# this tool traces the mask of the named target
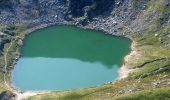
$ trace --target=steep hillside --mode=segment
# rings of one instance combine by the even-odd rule
[[[11,86],[10,81],[11,77],[10,75],[13,68],[20,55],[19,50],[22,44],[25,34],[37,29],[52,25],[62,25],[60,24],[75,25],[84,28],[88,28],[97,30],[101,30],[110,34],[116,35],[125,36],[133,40],[132,51],[129,55],[125,57],[125,61],[123,66],[128,70],[134,70],[126,78],[98,87],[91,88],[72,91],[54,92],[38,95],[28,98],[28,100],[45,100],[50,99],[57,100],[55,99],[64,100],[106,100],[115,100],[113,99],[122,100],[166,100],[170,99],[170,56],[170,0],[1,0],[0,3],[0,87],[0,91],[3,94],[0,94],[0,98],[12,98],[14,97],[12,88],[7,86]]]

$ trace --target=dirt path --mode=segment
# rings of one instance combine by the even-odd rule
[[[14,90],[12,89],[11,88],[7,82],[7,77],[6,76],[8,63],[7,62],[7,56],[9,52],[9,51],[13,44],[17,39],[19,36],[16,36],[14,40],[12,41],[7,49],[5,54],[4,55],[4,65],[5,63],[4,68],[4,72],[5,70],[4,77],[4,83],[7,89],[7,90],[12,91]]]
[[[9,51],[11,48],[13,44],[17,39],[19,36],[16,36],[14,40],[12,41],[7,49],[5,54],[4,55],[4,65],[5,63],[4,68],[4,72],[5,70],[4,77],[4,81],[5,87],[7,90],[12,92],[16,94],[16,96],[19,92],[15,90],[11,87],[7,81],[7,74],[6,76],[7,72],[7,68],[8,64],[7,62],[7,58]]]

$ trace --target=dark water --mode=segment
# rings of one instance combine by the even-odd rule
[[[55,27],[50,27],[39,30],[32,33],[31,35],[27,36],[24,42],[24,46],[21,48],[21,52],[22,56],[19,60],[14,69],[13,74],[12,81],[15,86],[23,90],[66,90],[82,88],[97,86],[109,82],[118,78],[118,71],[123,62],[123,58],[130,50],[131,41],[126,38],[118,37],[107,35],[102,32],[80,29],[75,27],[65,26],[53,26]]]

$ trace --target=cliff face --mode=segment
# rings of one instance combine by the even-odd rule
[[[40,22],[41,19],[47,23],[50,22],[61,22],[65,19],[69,19],[68,18],[67,16],[76,17],[80,17],[84,16],[87,11],[88,13],[87,15],[91,18],[105,13],[111,11],[114,6],[115,2],[115,0],[1,0],[0,3],[0,18],[1,16],[0,22],[3,23],[10,23],[17,21],[22,21],[20,22],[27,21],[34,21]]]
[[[62,9],[67,8],[67,14],[70,14],[75,17],[79,17],[84,16],[84,12],[85,13],[87,9],[88,11],[88,16],[92,17],[103,14],[105,12],[111,11],[115,4],[115,0],[1,0],[0,3],[0,12],[8,12],[12,13],[16,15],[20,15],[16,13],[20,12],[19,11],[26,14],[28,14],[24,16],[30,17],[31,14],[32,15],[31,18],[34,19],[38,17],[33,17],[36,16],[40,16],[44,15],[44,13],[48,14],[51,11],[53,11],[54,15],[57,11],[58,13],[59,8]],[[56,7],[59,6],[61,7]],[[29,14],[28,12],[29,9]]]
[[[4,1],[0,1],[0,7],[1,5],[0,12],[0,23],[10,24],[17,23],[22,23],[26,24],[35,23],[47,23],[58,22],[62,22],[64,19],[64,15],[67,9],[67,6],[65,1],[63,0],[2,0]]]
[[[52,23],[63,23],[66,21],[72,21],[76,22],[76,24],[85,26],[89,25],[93,25],[93,28],[100,29],[110,33],[115,33],[116,35],[117,29],[117,28],[121,28],[115,24],[120,23],[127,23],[136,18],[137,14],[138,13],[145,9],[145,5],[147,4],[148,0],[137,1],[137,3],[136,4],[136,0],[1,0],[0,3],[0,23],[11,24],[9,25],[14,25],[17,23],[28,25],[33,24],[34,26],[36,25]]]
[[[143,12],[144,12],[149,9],[148,6],[148,2],[156,2],[153,0],[1,0],[0,3],[0,23],[11,24],[18,23],[31,24],[35,24],[40,25],[38,24],[58,23],[58,22],[62,23],[65,21],[72,21],[73,19],[82,17],[84,18],[79,19],[78,22],[79,24],[86,25],[90,23],[95,22],[95,24],[98,22],[101,24],[106,22],[109,18],[109,22],[106,23],[114,26],[113,22],[115,22],[123,24],[128,26],[132,24],[133,23],[137,23],[131,27],[137,30],[142,30],[141,26],[136,29],[136,25],[136,24],[141,21],[142,20],[147,20],[146,16],[147,17],[157,17],[157,12],[152,12],[148,14],[148,16],[139,15]],[[161,6],[169,6],[169,0],[162,0],[166,2]],[[168,19],[169,15],[170,14],[166,14],[166,19]],[[154,19],[148,19],[149,21]],[[105,20],[102,23],[101,20]],[[168,20],[164,20],[165,23]],[[105,26],[109,27],[111,26],[107,25]],[[114,33],[114,31],[111,32]],[[97,18],[97,22],[96,21]]]
[[[2,17],[1,22],[11,23],[11,21],[22,20],[20,21],[37,20],[44,20],[48,22],[54,22],[51,20],[60,21],[64,21],[62,20],[68,16],[66,15],[70,15],[74,17],[79,17],[84,16],[85,10],[85,8],[91,7],[91,9],[88,14],[90,15],[88,16],[95,16],[101,14],[106,11],[114,4],[114,0],[113,1],[107,0],[106,1],[102,0],[67,0],[69,1],[63,0],[2,0],[1,2],[0,0],[0,5],[1,19]]]
[[[85,16],[84,15],[87,11],[87,16],[90,18],[92,18],[99,15],[103,15],[104,13],[112,11],[113,8],[115,4],[115,0],[70,0],[69,2],[70,14],[71,14],[75,17]]]

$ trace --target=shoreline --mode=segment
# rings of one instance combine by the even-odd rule
[[[118,71],[119,75],[119,80],[123,79],[128,77],[129,73],[130,73],[138,69],[133,69],[128,67],[127,64],[130,60],[130,58],[138,54],[138,53],[135,49],[136,42],[130,37],[126,37],[130,39],[131,39],[132,43],[130,47],[131,49],[130,53],[125,56],[123,61],[124,63],[120,68]]]
[[[58,92],[56,91],[24,91],[13,85],[12,82],[11,77],[12,79],[12,72],[15,66],[15,65],[19,59],[21,54],[20,55],[20,51],[19,54],[16,58],[15,62],[13,62],[13,69],[8,72],[8,74],[9,74],[7,78],[9,78],[6,86],[3,87],[6,87],[6,91],[7,90],[15,94],[15,95],[14,99],[19,100],[21,100],[25,98],[26,97],[28,97],[40,94],[54,92]],[[23,31],[20,32],[21,35],[23,32],[24,36],[22,37],[20,37],[22,42],[20,46],[20,48],[23,44],[23,40],[25,39],[25,36],[34,31],[47,27],[55,25],[63,25],[66,23],[56,23],[52,24],[44,24],[37,26],[33,28],[27,29]],[[16,37],[18,37],[17,35]]]
[[[64,91],[59,91],[55,90],[51,91],[50,90],[46,91],[40,90],[41,91],[36,90],[34,91],[24,91],[18,88],[13,85],[11,79],[12,75],[12,71],[13,71],[15,65],[13,65],[13,69],[9,72],[10,74],[10,81],[8,85],[10,87],[10,91],[14,93],[16,95],[15,99],[17,100],[21,100],[35,95],[48,93],[55,92],[66,92]],[[128,36],[121,36],[114,34],[109,34],[112,36],[116,36],[130,39],[132,41],[130,53],[125,56],[123,62],[124,63],[120,68],[118,71],[119,75],[118,80],[120,80],[127,77],[130,72],[134,70],[135,69],[129,69],[126,65],[127,58],[129,55],[130,57],[133,51],[134,43],[133,39]],[[34,31],[44,28],[57,25],[70,25],[66,23],[56,23],[54,24],[44,24],[37,26],[33,28],[27,29],[24,31],[20,33],[24,33],[24,37],[23,37],[21,38],[22,42],[22,44],[20,46],[24,45],[23,44],[23,40],[25,39],[25,36],[29,34]],[[104,32],[106,35],[110,33],[107,33],[101,30],[99,30],[88,28],[83,27],[74,25],[75,26],[79,28],[88,29],[86,30],[90,29],[88,30],[100,31]],[[15,64],[20,57],[20,52],[18,57],[16,57],[17,59],[15,62]]]
[[[26,99],[32,96],[43,94],[50,93],[50,91],[48,92],[39,91],[41,92],[36,91],[38,92],[29,91],[25,91],[27,92],[17,94],[17,97],[16,95],[15,100],[21,100]]]

